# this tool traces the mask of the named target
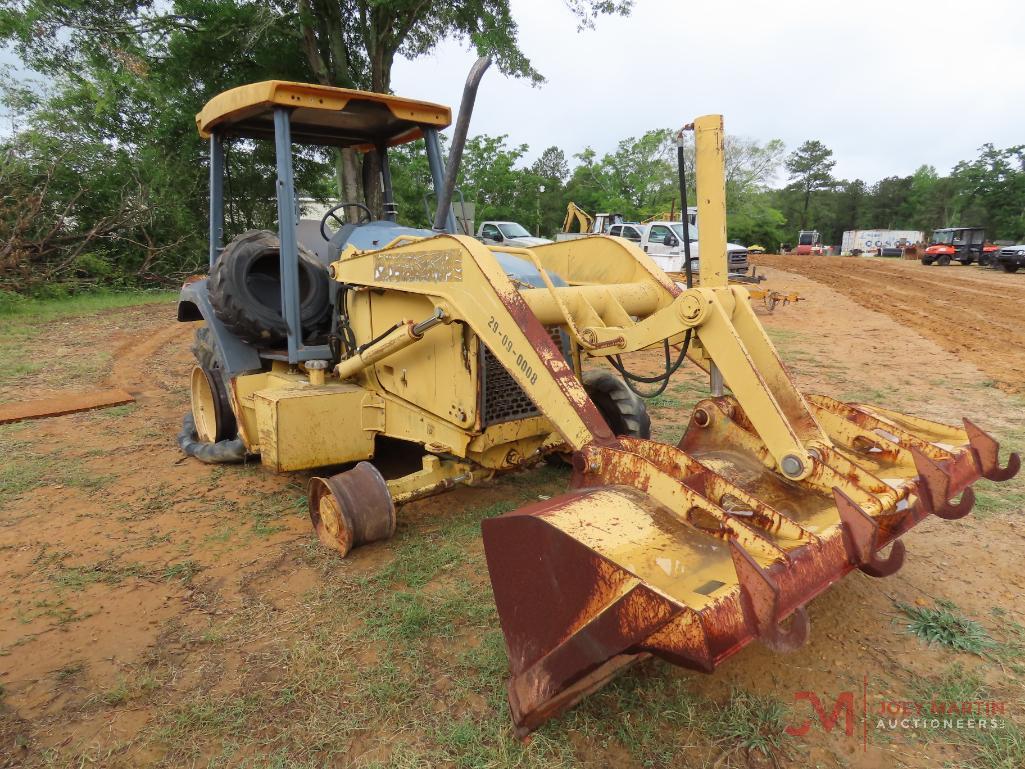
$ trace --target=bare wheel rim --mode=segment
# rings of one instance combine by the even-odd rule
[[[210,443],[216,442],[218,431],[218,404],[213,385],[209,379],[210,374],[198,365],[193,368],[191,379],[191,408],[196,427],[197,436],[202,441]]]

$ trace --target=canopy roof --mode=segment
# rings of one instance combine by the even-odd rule
[[[381,143],[390,146],[413,141],[421,136],[421,126],[444,128],[452,122],[449,107],[389,95],[318,85],[273,80],[242,86],[226,91],[211,99],[195,117],[200,136],[207,139],[215,131],[221,135],[272,140],[274,135],[273,116],[275,107],[291,107],[291,135],[294,143],[347,147],[366,151]]]

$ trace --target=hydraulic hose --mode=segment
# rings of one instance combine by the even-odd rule
[[[688,127],[684,127],[677,135],[677,155],[681,210],[682,236],[685,259],[685,265],[686,285],[688,289],[693,287],[693,279],[689,230],[689,219],[684,150],[684,132]]]

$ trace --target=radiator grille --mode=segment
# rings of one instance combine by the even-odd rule
[[[541,413],[530,398],[491,352],[481,344],[482,356],[483,426],[496,424],[536,416]],[[545,327],[558,348],[565,353],[565,347],[559,327]]]

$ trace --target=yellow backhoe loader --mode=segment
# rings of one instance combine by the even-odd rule
[[[458,233],[449,206],[477,83],[488,62],[481,60],[470,74],[447,165],[441,157],[438,133],[451,119],[445,107],[378,94],[275,81],[235,88],[209,101],[196,119],[211,148],[211,275],[183,287],[178,319],[204,322],[197,334],[191,410],[179,439],[186,452],[210,462],[257,454],[268,469],[286,472],[356,462],[352,470],[310,481],[310,516],[319,538],[341,553],[394,532],[397,505],[412,498],[532,465],[550,453],[571,454],[573,471],[567,493],[482,522],[483,542],[510,663],[509,699],[517,733],[524,736],[637,660],[653,655],[706,673],[754,639],[777,651],[795,650],[809,635],[806,604],[854,567],[877,578],[894,573],[904,561],[903,533],[931,514],[950,520],[969,513],[976,479],[1006,480],[1020,469],[1017,454],[1000,466],[998,443],[969,421],[955,428],[881,408],[799,393],[757,318],[745,287],[726,283],[723,118],[713,114],[693,122],[701,242],[700,287],[680,286],[626,240],[597,236],[529,248],[490,247]],[[360,203],[342,202],[321,222],[321,238],[300,242],[295,219],[291,153],[292,142],[375,152],[382,172],[387,216],[374,220]],[[246,232],[221,249],[223,139],[275,140],[277,150],[279,233]],[[643,404],[604,363],[634,382],[665,382],[686,359],[708,371],[710,393],[693,408],[678,446],[652,441]],[[387,156],[389,146],[423,138],[439,200],[433,231],[396,225]],[[386,436],[422,446],[422,469],[387,481],[373,464]],[[647,349],[665,352],[666,369],[655,377],[630,371],[626,355]],[[362,222],[327,230],[327,220],[348,207],[362,211]]]

